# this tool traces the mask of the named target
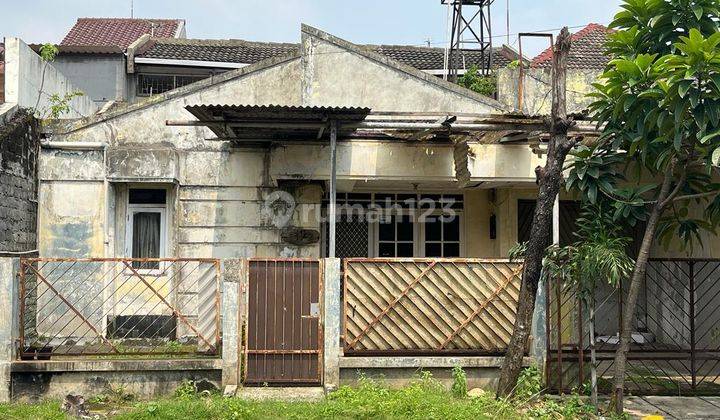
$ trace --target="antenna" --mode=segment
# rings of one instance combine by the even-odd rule
[[[134,18],[134,1],[132,0],[130,0],[130,18]]]
[[[492,40],[490,7],[494,0],[441,0],[441,4],[448,5],[452,10],[452,25],[450,36],[450,44],[448,50],[448,76],[451,81],[457,81],[459,69],[464,67],[466,52],[480,52],[480,59],[479,71],[484,75],[489,74],[492,66]]]
[[[507,38],[506,43],[509,47],[510,43],[510,0],[506,0],[506,30]]]

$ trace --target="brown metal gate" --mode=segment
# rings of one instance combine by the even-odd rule
[[[720,259],[674,259],[651,259],[648,263],[635,313],[629,315],[622,310],[624,299],[627,293],[627,283],[620,289],[601,284],[594,294],[595,321],[592,325],[595,336],[596,367],[599,393],[611,393],[614,373],[614,358],[617,347],[617,335],[624,316],[632,316],[633,342],[627,355],[625,389],[635,395],[720,395],[720,308]],[[577,293],[563,288],[555,282],[547,286],[547,327],[549,332],[547,346],[547,388],[554,391],[568,392],[586,385],[590,377],[591,352],[589,308],[578,299]]]
[[[321,351],[322,333],[319,322],[320,312],[320,299],[322,287],[320,262],[316,260],[290,259],[251,259],[249,265],[248,306],[245,353],[245,381],[246,385],[275,384],[313,385],[321,383]]]

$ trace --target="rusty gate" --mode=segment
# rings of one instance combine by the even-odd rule
[[[648,264],[646,274],[633,318],[633,340],[627,356],[625,387],[627,391],[636,394],[675,395],[720,395],[720,272],[720,259],[651,259]],[[622,309],[628,286],[613,289],[604,284],[595,292],[594,303],[595,320],[592,324],[587,306],[576,294],[552,283],[548,288],[547,324],[548,330],[547,386],[550,390],[566,392],[587,386],[590,377],[591,349],[595,350],[599,393],[611,392],[614,373],[614,358],[618,343],[617,334],[624,316],[628,316]],[[591,328],[594,333],[594,343],[590,340]]]
[[[248,306],[246,333],[244,381],[247,385],[274,384],[312,385],[321,383],[321,355],[322,331],[320,327],[320,298],[322,294],[321,265],[319,260],[291,259],[251,259],[249,263]]]

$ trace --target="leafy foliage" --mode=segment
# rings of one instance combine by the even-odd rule
[[[47,62],[51,62],[55,60],[55,58],[59,52],[59,50],[57,46],[53,44],[49,43],[44,43],[40,48],[40,55],[43,60]]]
[[[50,95],[49,99],[50,105],[46,114],[46,117],[52,120],[57,120],[63,115],[69,113],[71,109],[70,105],[72,100],[76,97],[84,96],[84,93],[80,91],[76,91],[74,92],[70,92],[63,95],[62,96],[56,93]]]
[[[634,263],[627,253],[631,240],[623,235],[623,227],[615,222],[607,205],[604,201],[603,204],[586,205],[576,222],[577,230],[575,234],[576,240],[573,244],[562,247],[555,245],[548,248],[543,263],[543,269],[546,276],[553,280],[562,281],[564,286],[578,291],[583,297],[595,290],[598,281],[607,281],[612,287],[617,287],[621,280],[629,278],[633,270]]]
[[[591,203],[596,203],[602,195],[612,200],[615,220],[623,220],[631,224],[646,217],[648,207],[657,204],[663,177],[671,174],[673,196],[667,206],[657,234],[667,246],[672,238],[679,235],[687,245],[699,241],[702,229],[712,231],[720,221],[720,200],[716,197],[720,187],[711,177],[717,169],[713,167],[712,157],[720,147],[720,35],[718,28],[720,13],[717,0],[626,0],[610,26],[618,30],[611,35],[606,49],[613,57],[591,96],[595,99],[590,108],[599,125],[604,126],[602,135],[597,142],[587,144],[575,150],[572,170],[566,186],[579,189]],[[693,203],[710,202],[703,217],[693,217],[688,207]],[[627,174],[632,174],[633,182],[629,184]]]
[[[461,366],[455,366],[452,370],[453,383],[451,387],[451,392],[455,398],[463,398],[467,396],[467,378],[465,373]]]
[[[476,65],[472,65],[458,80],[458,84],[480,94],[487,96],[493,96],[497,91],[497,80],[495,76],[485,76],[480,73],[479,69]]]

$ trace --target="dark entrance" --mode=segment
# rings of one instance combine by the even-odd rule
[[[253,259],[249,263],[248,309],[245,354],[245,384],[250,385],[275,384],[316,385],[321,383],[321,345],[322,335],[319,324],[321,283],[320,276],[320,262],[316,260],[286,259]]]

